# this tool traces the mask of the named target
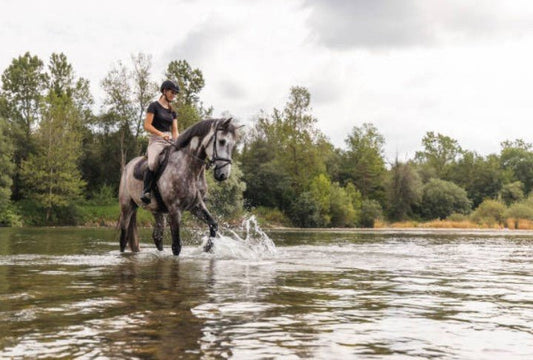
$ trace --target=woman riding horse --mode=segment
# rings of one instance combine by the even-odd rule
[[[153,102],[148,106],[144,125],[144,129],[151,134],[149,138],[149,142],[147,150],[148,164],[148,169],[145,174],[144,179],[144,187],[141,196],[142,203],[149,204],[151,201],[151,191],[155,173],[159,165],[159,156],[165,147],[169,146],[171,137],[174,141],[179,135],[178,131],[177,116],[171,105],[171,103],[180,89],[173,81],[165,80],[160,87],[161,95],[158,100]]]

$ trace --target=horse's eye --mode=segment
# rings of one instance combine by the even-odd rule
[[[223,140],[219,140],[219,146],[224,146],[226,144],[226,140],[222,139]]]

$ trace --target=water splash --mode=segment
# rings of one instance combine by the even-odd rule
[[[227,228],[219,232],[214,240],[213,253],[216,258],[242,259],[261,259],[270,257],[277,254],[277,250],[275,244],[269,237],[260,227],[255,216],[251,216],[243,221],[240,228],[236,231]],[[208,240],[207,235],[203,239],[202,245],[199,251],[201,250]]]

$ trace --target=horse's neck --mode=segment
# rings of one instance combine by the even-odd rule
[[[187,159],[188,163],[187,166],[190,171],[198,175],[204,167],[206,159],[208,155],[207,152],[209,151],[214,133],[214,127],[211,127],[207,134],[203,136],[196,136],[189,140],[186,146],[175,151],[173,155],[174,155],[175,159],[184,158],[182,159]]]
[[[206,157],[205,151],[203,151],[200,149],[192,149],[190,144],[185,147],[175,151],[171,155],[171,160],[176,163],[177,166],[179,162],[186,161],[185,168],[189,171],[196,175],[200,174],[204,168]]]

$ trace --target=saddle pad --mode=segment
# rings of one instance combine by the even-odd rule
[[[159,166],[156,172],[154,177],[154,181],[157,181],[165,169],[167,165],[169,157],[171,151],[171,147],[167,146],[161,153],[159,156]],[[147,161],[147,157],[145,156],[134,166],[134,177],[138,180],[144,180],[144,174],[148,168]]]
[[[144,174],[146,170],[148,167],[147,163],[147,159],[148,158],[144,157],[139,161],[138,161],[134,168],[133,174],[135,179],[139,180],[143,180],[144,178]]]

